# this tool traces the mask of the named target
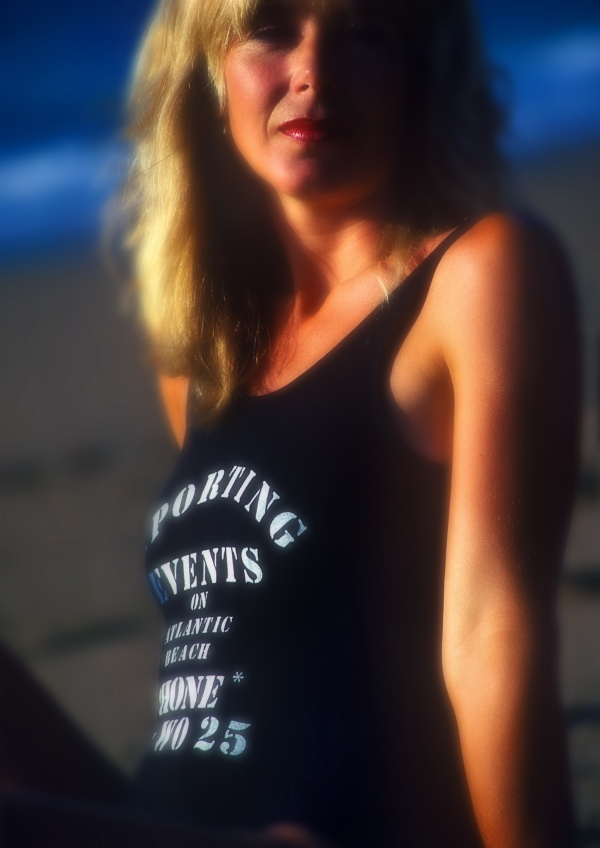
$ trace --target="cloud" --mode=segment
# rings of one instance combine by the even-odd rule
[[[70,139],[26,152],[5,153],[0,159],[0,254],[13,254],[28,246],[44,246],[56,240],[75,239],[92,236],[99,231],[104,206],[125,175],[125,155],[122,148],[113,144],[91,144]]]

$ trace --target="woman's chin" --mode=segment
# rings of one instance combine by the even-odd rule
[[[349,188],[353,181],[345,169],[336,168],[334,163],[316,159],[298,161],[291,166],[275,168],[269,172],[263,171],[262,177],[278,195],[303,202],[312,203],[325,203],[341,194],[347,193]]]
[[[325,208],[356,203],[380,190],[390,180],[386,169],[374,169],[367,173],[356,173],[356,169],[345,167],[340,163],[314,159],[294,163],[294,166],[275,168],[269,173],[263,172],[261,176],[274,192],[283,199],[287,199],[312,206]]]

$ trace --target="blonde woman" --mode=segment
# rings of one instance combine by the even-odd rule
[[[576,319],[569,277],[561,251],[545,231],[501,211],[500,166],[494,143],[498,122],[466,0],[162,0],[142,46],[132,96],[135,159],[129,188],[135,221],[131,236],[140,298],[172,428],[183,450],[148,525],[148,583],[166,615],[156,734],[131,793],[135,809],[210,831],[266,832],[299,845],[321,840],[336,846],[482,846],[489,848],[556,848],[569,844],[569,806],[556,671],[555,589],[568,518],[577,454],[578,362]]]

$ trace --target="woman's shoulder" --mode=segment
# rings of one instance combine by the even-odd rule
[[[437,318],[437,330],[447,342],[469,350],[474,345],[498,348],[520,335],[533,342],[556,333],[559,328],[577,333],[577,307],[572,276],[566,251],[550,227],[529,213],[515,212],[489,214],[480,219],[457,239],[444,254],[432,280],[431,299],[435,307],[432,311]]]
[[[479,219],[462,234],[447,250],[439,264],[436,277],[443,280],[452,275],[454,286],[460,286],[462,280],[465,287],[463,294],[467,294],[469,288],[476,287],[493,294],[498,288],[524,285],[534,289],[537,284],[554,285],[557,289],[572,290],[572,279],[565,249],[551,227],[532,213],[524,211],[512,211],[489,214]]]
[[[448,245],[435,271],[421,311],[402,344],[392,367],[391,388],[412,443],[429,457],[448,462],[452,454],[453,431],[458,407],[472,417],[475,411],[500,406],[509,416],[526,401],[540,405],[540,418],[552,413],[556,398],[576,408],[579,375],[579,342],[577,308],[570,271],[564,250],[550,229],[530,216],[503,213],[484,216]]]

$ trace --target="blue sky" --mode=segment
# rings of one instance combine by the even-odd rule
[[[102,208],[122,173],[122,158],[116,141],[122,118],[122,97],[133,50],[153,5],[149,0],[4,0],[0,5],[0,112],[3,116],[0,135],[0,259],[67,243],[91,236],[97,230]],[[504,145],[512,159],[522,160],[553,150],[600,141],[600,0],[477,0],[482,28],[492,61],[506,70],[513,117]]]

